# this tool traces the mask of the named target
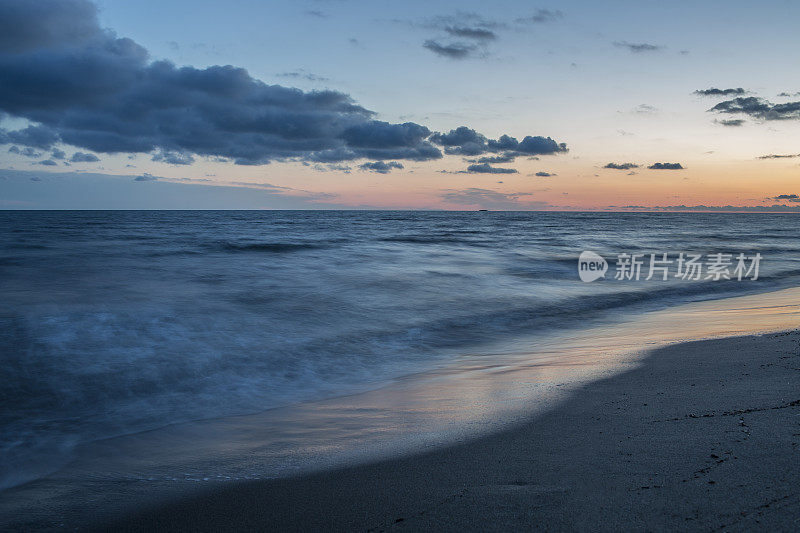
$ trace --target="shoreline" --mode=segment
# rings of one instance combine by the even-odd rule
[[[731,337],[760,334],[762,339],[800,324],[799,288],[688,304],[639,316],[630,322],[587,328],[567,337],[520,339],[522,350],[465,354],[461,365],[433,373],[417,374],[380,389],[260,413],[186,423],[87,444],[70,464],[49,476],[0,492],[0,527],[42,530],[117,524],[120,517],[138,516],[145,509],[202,499],[203,495],[226,494],[241,487],[284,482],[357,469],[362,466],[402,461],[461,448],[513,432],[564,408],[596,383],[609,381],[647,366],[657,352],[698,342],[730,342]],[[193,529],[204,527],[194,522]]]
[[[800,522],[800,334],[796,331],[675,344],[653,350],[637,367],[583,386],[557,408],[535,417],[520,426],[465,443],[420,454],[292,478],[248,482],[215,489],[121,517],[112,522],[96,523],[95,527],[127,530],[312,529],[351,530],[405,528],[428,530],[499,530],[517,526],[544,529],[681,529],[688,530],[766,528],[791,530]]]

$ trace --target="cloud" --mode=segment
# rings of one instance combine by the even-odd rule
[[[385,162],[381,161],[377,161],[373,162],[367,162],[359,166],[361,170],[374,172],[384,174],[388,174],[393,169],[403,169],[404,167],[401,163],[394,161]]]
[[[663,46],[646,43],[632,43],[625,41],[616,41],[611,44],[616,47],[620,48],[624,48],[628,50],[633,53],[638,53],[653,52],[661,50],[664,48]]]
[[[468,57],[477,50],[477,46],[472,44],[460,43],[441,44],[435,40],[426,40],[423,45],[423,47],[440,56],[452,59],[464,59]]]
[[[148,173],[144,173],[143,175],[136,176],[133,181],[142,182],[157,181],[162,178],[158,177]]]
[[[542,209],[550,206],[545,202],[523,199],[532,193],[504,193],[497,191],[479,188],[466,188],[468,189],[454,190],[443,193],[440,197],[444,202],[454,204],[479,208],[502,210],[521,210]]]
[[[657,113],[658,109],[652,105],[646,104],[640,104],[631,110],[634,114],[647,115],[652,115]]]
[[[628,170],[632,169],[639,168],[639,165],[634,163],[625,163],[619,164],[611,162],[607,164],[602,168],[608,169],[623,170]]]
[[[503,158],[522,156],[551,155],[568,151],[566,144],[556,142],[551,137],[533,136],[526,136],[521,142],[515,138],[505,134],[496,139],[489,139],[467,126],[461,126],[446,133],[434,133],[430,138],[430,142],[444,147],[446,153],[470,156],[475,156],[487,153],[501,153]]]
[[[796,92],[791,94],[787,92],[782,92],[777,95],[777,96],[782,97],[793,97],[800,96],[800,92]]]
[[[476,159],[468,160],[469,162],[486,163],[508,163],[512,162],[517,158],[516,154],[510,152],[494,156],[484,156]]]
[[[781,194],[779,195],[771,198],[775,200],[780,200],[792,202],[800,202],[800,197],[796,194]]]
[[[297,79],[304,79],[309,81],[318,82],[325,82],[330,81],[328,77],[319,76],[312,73],[308,72],[303,69],[298,69],[294,71],[281,73],[277,74],[278,77]]]
[[[48,150],[58,141],[58,136],[48,128],[40,126],[29,126],[24,129],[6,132],[0,129],[0,141],[7,143],[15,143],[30,147]],[[2,93],[2,85],[0,85],[0,96]]]
[[[712,87],[711,88],[702,90],[697,90],[693,93],[700,96],[722,96],[739,95],[743,95],[747,93],[742,87],[736,88],[720,89]]]
[[[97,162],[101,160],[95,155],[88,153],[79,152],[75,152],[69,160],[74,163],[81,162]]]
[[[0,11],[0,53],[24,53],[42,47],[65,45],[69,46],[84,42],[96,34],[98,26],[96,7],[87,0],[58,1],[54,0],[39,0],[32,2],[17,0],[15,1],[4,1]]]
[[[26,147],[21,149],[17,146],[11,146],[8,150],[9,153],[25,156],[25,157],[36,158],[40,157],[43,154],[30,147]]]
[[[160,151],[152,156],[151,160],[155,162],[161,162],[174,165],[190,165],[195,162],[191,154],[174,152],[166,152]]]
[[[800,154],[770,154],[766,155],[760,156],[756,159],[777,159],[792,158],[796,158],[800,157]]]
[[[444,28],[445,32],[455,37],[470,39],[481,41],[494,40],[497,38],[497,34],[489,29],[477,27],[448,26]]]
[[[541,9],[540,7],[533,15],[515,19],[515,22],[522,24],[530,23],[537,24],[552,22],[562,18],[564,16],[562,12],[558,10]]]
[[[65,159],[66,155],[64,151],[57,149],[53,149],[51,153],[51,157],[54,159]]]
[[[723,119],[721,120],[715,120],[714,122],[721,125],[731,127],[739,127],[743,125],[746,121],[742,119]]]
[[[741,97],[721,102],[708,111],[713,112],[731,114],[744,114],[752,118],[769,121],[774,120],[783,120],[800,119],[800,101],[778,104],[774,104],[765,99],[758,97]]]
[[[433,133],[423,125],[411,123],[396,124],[375,120],[376,113],[357,104],[349,95],[334,90],[308,91],[268,84],[252,77],[246,70],[234,66],[178,67],[167,61],[152,61],[147,50],[132,40],[120,37],[98,25],[96,6],[85,0],[2,0],[0,8],[0,112],[31,121],[34,125],[17,131],[0,131],[0,141],[48,150],[57,142],[98,153],[151,153],[167,162],[188,161],[187,157],[198,156],[225,158],[239,164],[266,164],[274,160],[337,163],[361,159],[429,161],[442,158],[442,152],[427,139]],[[439,53],[457,56],[471,49],[448,45],[433,48]],[[453,27],[484,27],[478,23]],[[166,154],[183,154],[179,159]]]
[[[38,162],[39,165],[48,166],[56,166],[57,164],[56,162],[51,159],[46,159],[48,160],[43,160]]]
[[[472,164],[467,167],[466,173],[475,173],[498,174],[512,174],[519,172],[515,169],[511,168],[506,168],[494,167],[487,163],[482,163],[480,164]]]
[[[535,173],[535,176],[540,177],[551,177],[556,176],[556,174],[543,171],[540,171]]]
[[[616,206],[608,206],[610,209],[632,211],[657,212],[765,212],[800,212],[800,206],[789,206],[778,204],[767,206],[735,206],[731,205],[719,206],[710,206],[701,204],[692,206],[683,205],[661,206],[644,206],[638,205]]]
[[[647,167],[648,169],[657,170],[680,170],[685,168],[679,163],[664,163],[658,162]]]

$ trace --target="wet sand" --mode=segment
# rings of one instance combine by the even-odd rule
[[[356,531],[407,530],[506,530],[517,527],[550,530],[764,530],[795,531],[800,529],[800,331],[676,344],[652,351],[637,367],[585,386],[552,411],[536,416],[514,428],[465,443],[421,454],[293,478],[232,484],[110,519],[108,515],[94,527],[130,530],[341,530]],[[90,518],[85,514],[60,522],[67,526],[86,525]]]

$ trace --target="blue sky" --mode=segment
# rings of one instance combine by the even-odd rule
[[[493,172],[471,171],[478,159],[431,141],[444,157],[423,159],[394,151],[358,151],[333,162],[298,151],[237,166],[235,158],[221,163],[205,152],[192,152],[197,143],[169,143],[149,151],[114,151],[95,142],[75,146],[63,142],[24,156],[20,142],[0,146],[0,168],[31,173],[63,172],[156,177],[151,180],[203,187],[275,186],[293,207],[300,197],[312,205],[420,208],[470,208],[480,205],[480,193],[471,204],[447,204],[454,191],[479,190],[495,202],[500,194],[511,208],[603,208],[628,205],[759,205],[789,193],[798,170],[797,159],[757,159],[768,154],[791,155],[800,152],[800,131],[796,114],[773,119],[759,113],[708,113],[713,106],[740,96],[764,99],[771,104],[797,101],[800,88],[800,71],[794,67],[799,43],[795,22],[800,19],[800,5],[794,2],[560,2],[551,4],[523,2],[360,2],[345,0],[294,2],[142,0],[137,3],[103,0],[96,2],[97,24],[149,51],[149,61],[165,60],[201,70],[218,64],[240,67],[265,84],[347,95],[358,105],[376,113],[367,120],[414,124],[442,134],[463,125],[488,139],[542,137],[567,145],[565,150],[518,152],[512,161],[485,163]],[[0,127],[12,132],[37,123],[38,111],[7,105]],[[53,147],[70,157],[75,151],[96,155],[99,160],[41,165]],[[0,206],[23,202],[39,206],[17,186],[12,199],[0,180]],[[694,90],[744,88],[745,95],[698,96]],[[624,174],[603,169],[610,162],[632,162],[639,167]],[[657,162],[681,163],[680,172],[646,169]],[[377,161],[399,163],[385,174],[371,170]],[[70,8],[82,2],[47,0],[46,4]],[[237,207],[235,202],[220,194],[220,207]],[[14,0],[0,0],[0,8],[14,7]],[[74,44],[47,43],[54,51]],[[65,117],[46,117],[63,127]],[[507,174],[494,173],[495,168],[516,170]],[[179,195],[182,189],[171,187],[168,195]],[[63,15],[67,27],[77,19]],[[15,145],[20,153],[6,151]]]

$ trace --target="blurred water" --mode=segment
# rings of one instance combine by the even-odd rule
[[[0,212],[0,488],[28,480],[64,460],[76,444],[188,420],[247,413],[376,387],[396,377],[445,365],[462,353],[522,336],[585,326],[591,322],[692,301],[796,286],[800,275],[800,231],[795,216],[758,214],[653,214],[474,212]],[[588,249],[610,258],[621,252],[761,253],[763,257],[759,281],[580,282],[577,275],[577,256]]]

